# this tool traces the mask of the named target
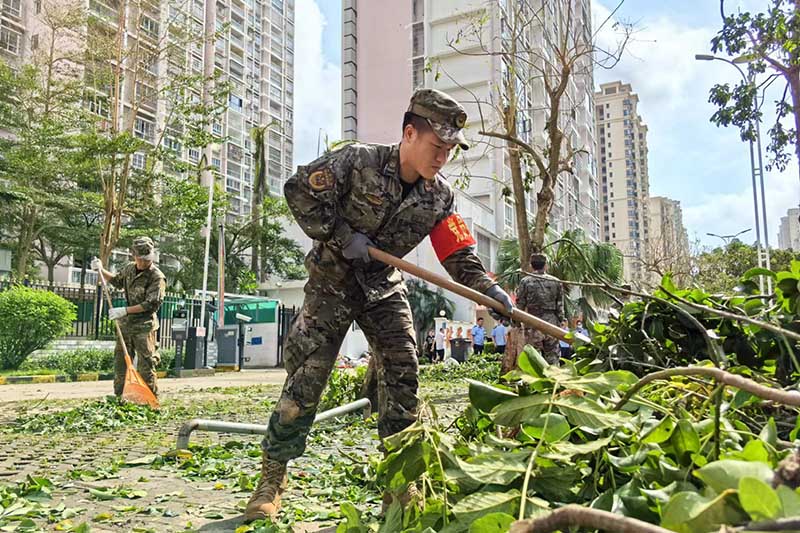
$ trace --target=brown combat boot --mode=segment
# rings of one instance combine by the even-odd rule
[[[262,460],[261,479],[246,507],[244,518],[247,523],[261,519],[269,518],[274,519],[277,515],[281,505],[281,497],[287,485],[287,464],[271,459],[264,453]]]

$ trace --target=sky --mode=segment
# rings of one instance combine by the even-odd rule
[[[617,80],[630,83],[640,99],[639,112],[648,129],[650,196],[662,195],[680,201],[690,240],[697,240],[704,246],[717,245],[720,241],[706,233],[733,234],[751,227],[745,236],[754,241],[755,230],[748,144],[741,141],[737,129],[716,127],[708,121],[715,108],[707,102],[709,89],[716,83],[734,83],[741,77],[733,67],[721,62],[700,62],[693,59],[696,53],[711,54],[710,41],[720,28],[719,3],[715,0],[626,0],[615,15],[618,20],[634,23],[635,31],[622,60],[611,70],[598,69],[595,73],[595,84]],[[295,121],[295,164],[303,164],[316,158],[320,139],[338,140],[341,134],[341,0],[296,0]],[[775,248],[780,217],[800,202],[800,184],[796,162],[784,171],[765,171],[765,178],[769,244]],[[617,4],[617,0],[593,0],[593,16],[596,27]],[[726,9],[740,8],[760,11],[765,2],[756,0],[726,0]],[[777,95],[768,93],[766,109]],[[607,30],[598,39],[614,39]],[[766,148],[767,121],[762,128]]]

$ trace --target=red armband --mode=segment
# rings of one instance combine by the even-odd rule
[[[453,214],[443,220],[434,227],[430,234],[431,243],[440,262],[442,262],[455,252],[466,247],[473,246],[477,243],[462,218],[459,214]]]

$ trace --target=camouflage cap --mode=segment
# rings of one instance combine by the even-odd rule
[[[154,242],[148,237],[137,237],[133,242],[130,248],[131,251],[134,256],[143,259],[152,261],[155,257],[154,250],[155,249]]]
[[[433,130],[443,142],[451,144],[459,144],[463,150],[468,150],[469,146],[463,132],[467,119],[466,111],[457,101],[445,93],[435,89],[418,89],[411,98],[409,107],[406,111],[427,119]]]

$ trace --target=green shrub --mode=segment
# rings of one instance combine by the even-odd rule
[[[74,377],[79,374],[92,372],[107,373],[113,372],[114,366],[114,350],[87,348],[65,351],[26,361],[20,366],[20,370],[35,372],[43,369],[56,371]],[[174,363],[175,353],[174,348],[160,350],[161,360],[157,367],[158,371],[171,369]]]
[[[113,350],[87,348],[58,352],[26,361],[19,369],[24,370],[51,369],[73,377],[78,374],[90,372],[101,372],[113,369]]]
[[[174,366],[175,354],[175,348],[170,348],[166,349],[159,350],[161,358],[159,364],[156,369],[159,371],[167,371],[171,370]]]
[[[52,340],[68,332],[76,318],[76,307],[67,300],[49,291],[36,290],[24,287],[16,287],[0,293],[0,369],[17,369],[33,351],[43,348]]]

